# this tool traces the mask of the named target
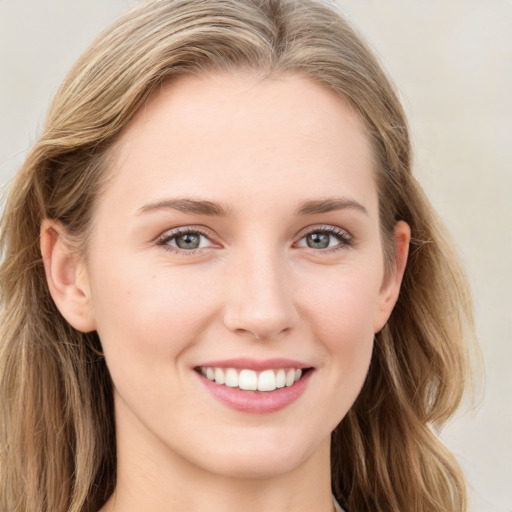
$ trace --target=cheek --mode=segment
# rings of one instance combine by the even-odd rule
[[[103,267],[101,272],[94,278],[93,300],[98,333],[111,370],[128,371],[138,369],[150,368],[155,371],[174,360],[178,354],[191,344],[195,342],[204,326],[214,314],[215,304],[212,288],[204,286],[202,276],[179,267],[173,271],[161,268],[157,265],[133,265],[129,268],[118,261],[115,267]]]
[[[338,272],[334,271],[330,279],[325,279],[321,288],[314,290],[310,297],[309,308],[316,318],[315,324],[321,328],[324,334],[324,338],[334,343],[333,348],[340,347],[347,347],[353,344],[357,345],[357,340],[373,339],[373,324],[378,306],[381,279],[379,269],[372,271],[370,266],[362,266],[362,268],[352,268]]]
[[[211,289],[202,285],[202,279],[195,279],[182,267],[174,272],[153,266],[147,271],[148,265],[132,266],[129,272],[119,263],[114,267],[104,267],[96,282],[95,308],[97,320],[97,328],[108,368],[118,397],[143,421],[147,411],[158,411],[180,407],[186,394],[180,385],[183,375],[189,369],[184,363],[184,356],[190,348],[199,343],[214,310]]]
[[[344,295],[335,300],[331,301],[325,312],[327,318],[322,322],[323,328],[321,335],[328,351],[333,365],[336,369],[337,378],[343,380],[344,389],[353,395],[358,392],[367,373],[372,351],[374,338],[373,325],[370,316],[373,305],[356,297]]]
[[[353,269],[344,275],[340,272],[337,278],[329,279],[329,285],[324,288],[323,293],[314,293],[314,300],[310,297],[309,315],[315,315],[311,322],[315,329],[314,336],[321,343],[325,357],[325,365],[330,368],[330,387],[333,391],[333,403],[337,403],[338,420],[344,416],[355,400],[366,378],[371,358],[374,338],[373,319],[377,308],[380,284],[380,276],[376,271],[373,275],[367,272],[360,273]],[[342,389],[343,393],[338,392]]]

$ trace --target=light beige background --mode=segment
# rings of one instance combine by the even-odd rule
[[[512,512],[512,255],[512,29],[512,0],[339,0],[342,9],[367,38],[396,82],[409,115],[416,149],[416,172],[433,203],[449,227],[465,260],[475,296],[476,316],[486,370],[486,384],[483,404],[477,413],[465,413],[452,422],[442,436],[456,453],[473,487],[473,510],[480,512]],[[68,69],[93,37],[127,7],[134,4],[135,0],[0,0],[0,183],[5,184],[15,172],[38,131],[51,98]]]

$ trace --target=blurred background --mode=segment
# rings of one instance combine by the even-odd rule
[[[477,329],[483,354],[486,377],[481,406],[476,410],[466,407],[444,430],[442,438],[455,453],[469,479],[474,512],[512,512],[512,232],[512,0],[337,0],[343,11],[366,38],[395,82],[409,116],[415,151],[415,172],[431,200],[453,235],[467,268],[475,299]],[[135,0],[0,0],[0,183],[4,189],[37,136],[50,101],[69,68],[94,37],[128,7],[135,4]]]

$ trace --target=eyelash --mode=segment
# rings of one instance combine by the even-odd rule
[[[160,237],[157,241],[157,245],[170,252],[175,253],[187,255],[193,255],[202,249],[200,248],[191,250],[179,249],[181,248],[169,245],[169,242],[181,236],[186,235],[199,235],[209,240],[210,240],[209,235],[205,232],[198,228],[181,228],[175,230],[171,232],[167,232]]]
[[[309,248],[317,252],[326,253],[330,253],[349,248],[349,247],[353,245],[353,238],[347,231],[331,226],[328,227],[324,227],[314,228],[310,230],[305,233],[300,237],[299,242],[305,238],[309,235],[316,233],[326,234],[333,237],[337,239],[339,243],[333,247],[321,249]]]
[[[182,228],[163,234],[157,241],[157,245],[168,251],[175,253],[187,255],[193,255],[204,248],[188,250],[182,249],[169,245],[170,242],[183,235],[199,235],[209,240],[211,239],[208,234],[200,229],[196,228]],[[321,227],[312,229],[306,232],[300,237],[299,242],[308,236],[317,233],[326,234],[335,238],[340,242],[335,247],[320,249],[308,248],[316,252],[329,253],[348,248],[353,245],[353,238],[347,231],[332,227]],[[297,247],[298,242],[293,245]]]

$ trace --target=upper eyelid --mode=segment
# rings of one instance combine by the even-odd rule
[[[171,238],[182,234],[191,233],[198,233],[204,236],[209,239],[213,238],[212,237],[211,230],[205,227],[201,226],[197,226],[193,225],[194,226],[182,226],[165,230],[161,234],[157,236],[157,240],[164,238]]]
[[[181,226],[174,228],[170,228],[161,233],[158,238],[167,234],[172,235],[191,232],[197,232],[206,236],[210,236],[211,230],[205,226],[197,225],[187,225],[185,226]],[[324,230],[329,231],[337,231],[345,233],[350,236],[352,236],[350,232],[346,229],[338,226],[327,224],[315,224],[313,225],[307,226],[298,231],[297,236],[301,235],[303,236],[311,232]]]
[[[322,254],[326,255],[331,254],[336,254],[341,250],[345,250],[355,245],[354,238],[348,230],[332,225],[320,225],[316,227],[311,227],[299,235],[293,245],[295,247],[313,251],[318,254]],[[310,234],[315,233],[316,232],[323,232],[337,239],[338,243],[334,246],[320,249],[309,248],[300,244],[300,242]]]
[[[309,226],[300,230],[296,238],[301,239],[311,233],[319,231],[323,231],[333,233],[346,234],[348,238],[352,239],[353,235],[346,229],[338,226],[327,224],[323,225],[319,224],[317,225]]]
[[[172,228],[165,231],[155,238],[155,242],[157,246],[165,246],[174,249],[176,253],[181,251],[191,253],[205,249],[204,247],[187,251],[173,246],[168,243],[172,240],[182,235],[190,233],[196,233],[202,236],[208,240],[212,245],[218,244],[205,228],[199,227],[188,227],[184,227]]]
[[[211,230],[203,226],[182,226],[166,230],[156,238],[156,242],[161,244],[166,241],[170,240],[183,234],[192,233],[197,233],[206,238],[213,244],[219,244],[215,240],[215,236],[210,233]],[[309,234],[320,231],[336,234],[336,233],[349,240],[353,240],[352,234],[347,230],[338,226],[326,224],[315,224],[304,228],[296,235],[293,244],[295,244]]]

